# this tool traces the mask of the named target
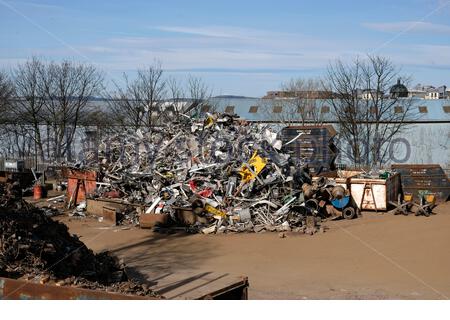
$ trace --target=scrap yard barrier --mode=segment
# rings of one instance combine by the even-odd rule
[[[59,286],[35,283],[23,280],[17,280],[8,278],[0,277],[0,299],[19,300],[160,300],[161,298],[122,294],[116,293],[65,286]],[[233,300],[248,300],[248,278],[245,277],[224,287],[192,298],[198,300],[203,300],[207,299],[220,300],[228,299]]]
[[[118,212],[124,210],[128,206],[132,206],[136,208],[140,212],[144,212],[144,206],[135,204],[128,204],[122,201],[115,199],[98,198],[96,199],[87,199],[86,202],[87,206],[86,209],[88,213],[98,216],[103,217],[104,220],[110,222],[114,225],[117,223],[118,216]]]
[[[127,203],[119,199],[98,198],[94,199],[86,199],[87,206],[86,210],[90,214],[102,217],[106,221],[111,222],[114,226],[117,222],[118,218],[118,213],[128,207],[134,207],[139,214],[139,224],[141,228],[152,228],[157,225],[163,225],[167,224],[169,215],[167,214],[163,214],[145,213],[149,207],[144,205]],[[207,223],[207,220],[203,217],[198,216],[194,214],[191,208],[174,207],[177,220],[179,222],[186,226],[195,224],[196,222]]]

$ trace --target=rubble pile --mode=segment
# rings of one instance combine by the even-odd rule
[[[312,183],[308,169],[301,166],[300,162],[283,152],[283,148],[301,135],[284,144],[277,138],[277,134],[267,125],[250,124],[227,115],[210,115],[202,122],[197,122],[187,119],[183,122],[169,125],[146,132],[139,129],[133,133],[127,133],[109,137],[100,144],[98,157],[88,157],[87,166],[97,170],[102,179],[96,196],[119,198],[128,203],[138,203],[147,207],[145,213],[168,214],[177,222],[176,208],[190,208],[195,215],[204,218],[202,222],[196,222],[197,230],[206,233],[237,231],[280,231],[301,230],[305,225],[306,216],[317,213],[316,203],[306,203],[301,186]]]
[[[12,207],[19,208],[26,207],[27,203],[22,200],[22,190],[18,181],[13,181],[8,179],[5,183],[0,183],[0,207]]]
[[[119,263],[116,258],[106,252],[95,254],[89,249],[75,235],[70,235],[66,226],[46,216],[45,212],[35,207],[30,207],[26,210],[15,210],[10,208],[0,207],[0,276],[14,278],[20,278],[37,281],[41,283],[53,283],[57,285],[70,286],[130,294],[149,296],[157,296],[157,294],[148,289],[145,285],[140,285],[127,278],[124,265]]]

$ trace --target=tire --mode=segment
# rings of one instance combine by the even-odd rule
[[[305,207],[307,207],[309,209],[313,216],[317,216],[319,211],[319,204],[317,200],[315,199],[310,199],[305,202]]]
[[[352,219],[356,216],[356,212],[354,208],[352,207],[346,207],[342,212],[343,219],[344,218],[349,220]]]

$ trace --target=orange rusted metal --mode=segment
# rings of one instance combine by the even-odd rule
[[[147,297],[121,294],[102,291],[85,289],[66,286],[60,286],[40,284],[22,280],[18,280],[0,277],[0,299],[21,300],[125,300],[138,299],[140,300],[159,299],[154,297]]]
[[[39,200],[41,199],[43,194],[43,190],[41,185],[38,184],[33,187],[33,199],[35,200]]]
[[[62,286],[34,283],[29,281],[0,277],[0,299],[5,300],[159,300],[162,298],[132,295],[79,288],[67,286]],[[249,282],[247,277],[241,277],[219,289],[213,290],[205,294],[195,297],[196,300],[210,299],[219,300],[248,300],[248,292]]]
[[[96,189],[97,175],[95,171],[67,168],[68,185],[67,186],[67,197],[68,201],[72,200],[72,205],[75,205],[82,201],[86,200],[86,195],[94,193]]]

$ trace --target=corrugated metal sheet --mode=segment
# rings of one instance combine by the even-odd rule
[[[281,112],[285,114],[286,110],[293,111],[292,101],[281,99],[242,98],[229,97],[229,98],[218,97],[211,99],[211,105],[216,106],[218,111],[225,112],[228,107],[234,107],[234,112],[242,118],[251,121],[278,121],[281,115],[272,112],[274,106],[282,106],[284,110]],[[423,99],[407,99],[399,100],[399,105],[412,101],[412,105],[417,115],[415,122],[440,122],[445,121],[450,122],[450,112],[445,112],[445,110],[449,111],[450,105],[450,100],[446,99],[431,100]],[[313,101],[316,107],[320,108],[324,107],[328,107],[332,110],[331,106],[328,100],[324,99],[317,99]],[[104,110],[108,108],[107,102],[100,100],[90,102],[90,107],[97,107]],[[324,122],[331,122],[335,121],[332,112],[322,113],[321,116]],[[427,107],[427,113],[420,113],[418,108],[423,106]],[[258,106],[257,112],[250,112],[251,106]],[[294,114],[291,118],[297,117]]]
[[[277,105],[284,106],[285,110],[293,110],[290,104],[289,100],[277,99],[242,98],[241,98],[212,98],[212,104],[217,106],[219,111],[223,112],[227,106],[234,106],[234,112],[242,118],[252,121],[276,121],[280,119],[280,115],[271,112],[272,106]],[[413,122],[450,122],[450,112],[445,112],[446,106],[450,106],[450,100],[439,99],[439,100],[415,99],[411,101],[416,117]],[[335,121],[332,112],[322,114],[323,122],[331,122]],[[314,102],[317,107],[330,106],[329,101],[321,99],[314,100]],[[258,111],[254,113],[249,112],[251,106],[259,106]],[[419,113],[419,107],[426,106],[427,112],[425,113]],[[403,100],[403,103],[409,103],[410,99],[407,100]],[[399,100],[399,105],[402,105],[402,100]]]

